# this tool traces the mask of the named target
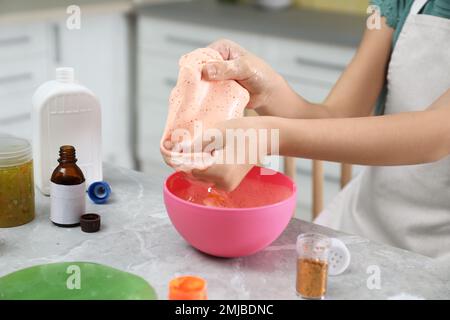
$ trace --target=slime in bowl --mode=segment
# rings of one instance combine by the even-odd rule
[[[272,174],[261,174],[261,167],[254,167],[247,175],[237,189],[229,193],[212,189],[203,183],[189,180],[185,174],[181,172],[174,173],[167,178],[164,188],[164,200],[170,219],[177,230],[187,242],[202,252],[221,257],[237,257],[249,255],[261,250],[270,244],[283,232],[291,218],[295,207],[296,199],[296,188],[291,179],[282,174],[265,168],[264,173],[271,172]]]

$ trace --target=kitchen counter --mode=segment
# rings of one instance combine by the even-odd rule
[[[0,230],[0,276],[31,265],[67,261],[87,261],[101,263],[142,276],[155,288],[160,298],[166,298],[168,281],[176,275],[187,274],[199,275],[208,280],[208,294],[211,299],[297,299],[294,288],[296,259],[295,242],[298,234],[306,232],[318,232],[342,239],[347,245],[352,255],[352,261],[348,270],[342,275],[329,278],[328,299],[365,299],[408,298],[445,299],[450,298],[450,285],[446,267],[437,265],[434,260],[420,255],[372,242],[362,238],[345,234],[294,219],[279,239],[263,251],[248,257],[235,259],[214,258],[201,253],[192,248],[177,234],[166,213],[162,198],[163,174],[147,175],[117,167],[105,166],[105,178],[113,187],[113,197],[107,205],[88,205],[88,211],[100,213],[102,217],[102,228],[100,232],[92,234],[83,233],[79,228],[66,229],[53,226],[49,220],[49,198],[37,194],[37,215],[34,221],[21,227]],[[366,285],[373,266],[380,269],[380,288],[371,290]]]
[[[355,47],[359,44],[365,27],[366,16],[361,16],[337,13],[298,9],[293,9],[277,11],[269,11],[249,5],[235,5],[208,0],[198,0],[159,4],[148,6],[137,6],[135,11],[138,15],[196,24],[253,33],[296,40],[304,40],[344,46]]]

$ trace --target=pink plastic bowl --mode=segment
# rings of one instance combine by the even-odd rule
[[[254,167],[248,174],[245,179],[253,179],[257,177],[271,183],[267,186],[274,188],[274,184],[286,186],[292,190],[291,195],[283,201],[265,206],[250,208],[222,208],[199,205],[183,200],[172,193],[168,186],[173,185],[179,173],[175,173],[168,177],[164,185],[164,200],[167,211],[172,222],[176,229],[184,239],[194,247],[203,252],[212,255],[222,257],[239,257],[253,254],[271,244],[284,231],[292,216],[296,202],[296,187],[290,178],[278,172],[271,175],[263,175],[259,177],[260,173],[259,167]]]

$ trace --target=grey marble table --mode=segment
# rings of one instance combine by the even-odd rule
[[[102,214],[102,230],[94,234],[83,233],[79,228],[66,229],[53,226],[49,220],[49,198],[37,195],[37,215],[35,220],[24,226],[0,230],[0,276],[28,266],[53,262],[72,261],[87,261],[101,263],[142,276],[154,286],[160,298],[166,298],[168,281],[176,275],[187,274],[199,275],[208,280],[208,291],[210,299],[298,299],[294,291],[296,257],[294,243],[298,234],[305,232],[319,232],[342,239],[347,245],[352,255],[352,261],[348,270],[342,275],[329,278],[328,299],[370,299],[403,298],[449,299],[450,287],[446,266],[439,266],[430,258],[369,241],[356,236],[347,235],[298,220],[293,220],[283,234],[271,246],[252,256],[236,259],[223,259],[207,256],[190,247],[176,232],[169,220],[162,199],[163,176],[148,176],[134,171],[106,166],[105,177],[112,185],[114,198],[106,205],[89,205],[89,210]],[[377,289],[367,285],[374,267],[380,271],[380,285]]]

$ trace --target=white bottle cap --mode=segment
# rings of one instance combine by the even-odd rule
[[[329,252],[328,261],[328,271],[329,275],[338,275],[342,273],[346,270],[350,263],[351,257],[350,252],[344,243],[340,240],[336,238],[331,238],[331,244]]]
[[[63,82],[68,83],[74,82],[74,69],[70,67],[62,67],[56,69],[56,80],[59,81]]]

